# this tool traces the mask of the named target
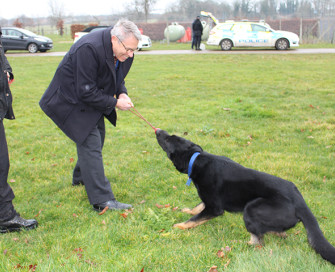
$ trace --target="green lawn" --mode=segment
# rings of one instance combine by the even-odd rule
[[[187,176],[178,172],[158,145],[153,130],[130,112],[119,112],[117,128],[106,123],[107,131],[104,152],[105,170],[118,201],[134,204],[134,210],[127,214],[116,210],[99,215],[90,207],[84,187],[71,187],[71,175],[76,159],[75,145],[43,114],[38,105],[38,101],[48,85],[61,58],[57,57],[9,57],[16,78],[12,88],[16,121],[4,121],[11,158],[10,183],[16,195],[14,205],[24,218],[37,218],[40,225],[38,230],[1,235],[0,244],[0,271],[27,271],[35,265],[37,271],[142,271],[207,271],[216,264],[218,271],[334,271],[334,267],[325,261],[310,248],[303,225],[299,224],[288,232],[287,240],[269,235],[265,237],[266,247],[253,247],[246,244],[249,238],[241,214],[226,214],[194,229],[184,231],[172,228],[173,224],[188,220],[189,216],[180,212],[181,208],[194,206],[200,202],[194,186],[185,186]],[[246,166],[285,178],[295,183],[318,220],[321,228],[329,242],[335,245],[335,171],[334,167],[335,151],[335,55],[217,55],[200,55],[137,56],[126,81],[129,94],[139,112],[155,126],[188,139],[200,145],[208,152],[226,156]],[[223,248],[225,255],[220,258],[217,253]],[[169,206],[159,209],[156,204]]]

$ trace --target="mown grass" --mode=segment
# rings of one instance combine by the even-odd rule
[[[5,121],[11,161],[10,182],[16,195],[14,202],[16,208],[24,218],[36,218],[40,225],[38,230],[2,235],[0,242],[0,271],[27,271],[30,265],[36,265],[36,271],[142,271],[204,271],[215,265],[222,271],[334,271],[334,267],[325,261],[309,247],[303,225],[299,224],[288,232],[288,239],[269,236],[265,238],[266,246],[261,248],[246,245],[249,237],[240,214],[226,214],[192,230],[183,231],[171,228],[173,224],[187,220],[189,216],[180,212],[181,208],[195,206],[199,201],[195,188],[184,186],[188,176],[178,173],[158,145],[153,132],[145,123],[129,112],[118,112],[118,124],[116,128],[106,123],[107,131],[104,152],[105,170],[118,201],[134,204],[134,211],[126,215],[116,210],[100,216],[90,207],[84,187],[71,187],[71,175],[76,159],[75,146],[41,111],[37,103],[48,85],[61,58],[57,57],[8,57],[17,78],[12,86],[16,121]],[[227,156],[243,165],[273,174],[292,181],[297,185],[317,219],[328,240],[335,246],[335,213],[333,208],[335,187],[334,157],[335,153],[335,100],[334,55],[211,55],[136,56],[134,64],[126,80],[128,91],[137,109],[155,126],[198,143],[208,152]],[[227,247],[224,258],[219,258],[216,252]],[[171,206],[159,210],[155,204]]]

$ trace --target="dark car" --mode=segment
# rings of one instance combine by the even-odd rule
[[[87,28],[82,31],[78,32],[75,32],[74,42],[78,41],[81,37],[89,33],[94,31],[103,30],[109,27],[110,26],[91,26]]]
[[[28,30],[14,27],[2,27],[2,42],[5,52],[8,50],[27,50],[31,53],[36,53],[37,51],[44,52],[53,48],[53,41],[49,38],[44,36],[40,36]]]

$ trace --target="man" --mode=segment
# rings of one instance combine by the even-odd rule
[[[195,46],[196,50],[201,50],[200,48],[201,38],[203,30],[203,28],[202,24],[200,20],[200,16],[197,16],[197,17],[193,23],[192,22],[193,39],[192,44],[192,48],[193,50],[193,45]]]
[[[73,172],[72,185],[84,185],[90,202],[95,211],[99,211],[107,207],[111,209],[128,209],[132,206],[116,201],[109,182],[104,173],[102,154],[105,134],[104,118],[106,117],[115,127],[116,123],[116,109],[127,110],[134,106],[127,94],[124,80],[131,66],[141,35],[136,25],[128,20],[122,19],[117,22],[115,26],[88,34],[83,37],[73,45],[58,67],[53,79],[41,99],[40,104],[42,109],[58,126],[66,135],[76,143],[78,160]]]
[[[2,32],[0,26],[0,233],[19,231],[22,229],[31,229],[36,228],[38,224],[36,220],[26,220],[20,217],[14,208],[12,201],[15,197],[13,192],[7,181],[10,164],[9,162],[8,149],[3,122],[4,118],[13,120],[15,119],[12,107],[12,97],[9,86],[9,82],[14,79],[11,67],[8,62],[2,46],[1,39]]]

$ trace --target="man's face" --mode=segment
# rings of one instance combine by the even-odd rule
[[[139,41],[132,35],[122,41],[116,36],[112,36],[112,40],[111,40],[113,47],[113,51],[115,55],[115,56],[119,61],[123,62],[128,58],[133,56],[135,50],[136,52],[138,44]]]

